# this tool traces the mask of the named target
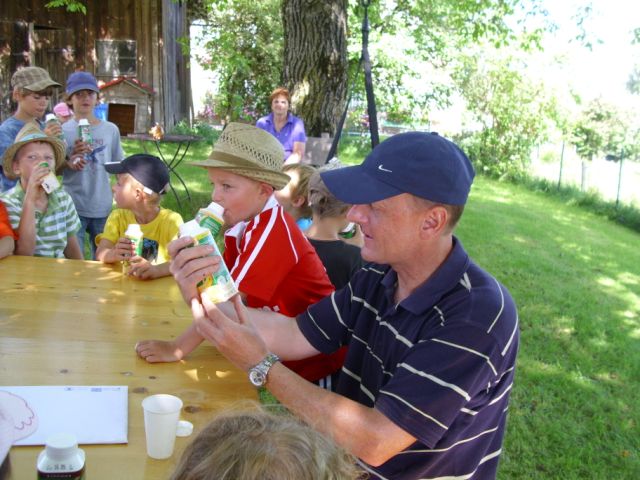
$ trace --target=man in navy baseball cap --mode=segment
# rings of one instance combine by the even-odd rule
[[[437,134],[415,132],[396,135],[377,146],[361,165],[321,173],[324,183],[339,200],[352,204],[346,218],[360,225],[364,239],[361,254],[368,263],[351,278],[348,285],[316,303],[293,319],[275,313],[245,308],[237,298],[232,306],[217,306],[194,298],[190,303],[198,331],[235,365],[251,373],[259,372],[262,384],[287,408],[358,457],[371,479],[469,478],[491,479],[496,477],[514,376],[519,339],[517,308],[506,287],[472,261],[452,232],[467,200],[475,172],[468,158],[455,144]],[[330,392],[322,391],[286,368],[277,357],[288,360],[335,351],[346,345],[349,349],[339,379]],[[183,248],[185,241],[173,248],[172,272],[185,296],[205,274],[216,269],[216,262],[203,247]]]

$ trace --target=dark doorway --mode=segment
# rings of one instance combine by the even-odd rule
[[[130,104],[125,104],[109,103],[108,110],[108,120],[118,126],[121,136],[125,136],[131,133],[135,133],[135,125],[136,105]]]

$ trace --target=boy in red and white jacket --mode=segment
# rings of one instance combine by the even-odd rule
[[[221,135],[208,159],[191,163],[206,168],[214,190],[211,199],[224,207],[223,219],[230,228],[225,235],[225,250],[223,258],[247,307],[269,309],[292,317],[304,311],[307,307],[331,293],[334,289],[313,247],[304,236],[291,216],[278,203],[272,193],[288,184],[289,177],[282,172],[283,153],[280,143],[266,132],[250,125],[230,122]],[[193,325],[174,341],[141,340],[136,346],[137,353],[149,362],[179,361],[203,341]],[[325,386],[324,379],[339,371],[344,359],[344,350],[331,355],[321,355],[285,364],[308,380]]]

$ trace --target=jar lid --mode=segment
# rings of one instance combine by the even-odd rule
[[[47,438],[44,450],[38,456],[37,464],[38,470],[46,472],[56,470],[56,465],[64,464],[69,471],[74,471],[79,470],[84,466],[85,456],[84,451],[78,448],[77,440],[74,434],[67,433],[58,433]]]
[[[78,447],[76,438],[73,434],[63,433],[50,436],[46,441],[46,446],[47,456],[53,459],[63,459],[75,453]]]

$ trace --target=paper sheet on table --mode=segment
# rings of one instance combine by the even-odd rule
[[[14,424],[14,445],[44,445],[46,440],[50,435],[63,432],[75,434],[79,444],[116,444],[128,442],[128,386],[0,386],[0,408],[12,417]]]

